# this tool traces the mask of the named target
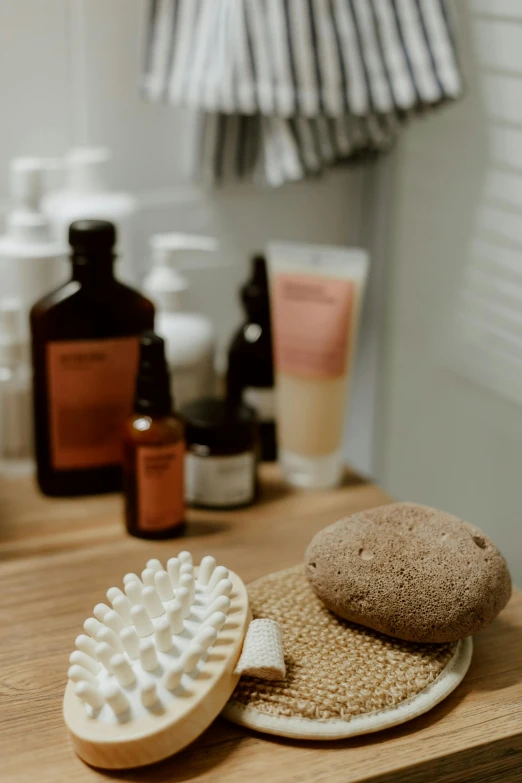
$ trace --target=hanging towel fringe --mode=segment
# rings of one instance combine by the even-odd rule
[[[143,88],[146,99],[199,109],[202,113],[200,168],[203,174],[219,181],[233,175],[241,178],[253,176],[274,186],[316,175],[341,162],[377,154],[390,148],[403,122],[462,94],[462,82],[448,10],[444,0],[151,0],[147,32]]]

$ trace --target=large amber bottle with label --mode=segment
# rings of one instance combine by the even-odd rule
[[[174,413],[170,389],[170,381],[165,358],[165,347],[163,339],[150,330],[141,336],[139,369],[136,384],[133,414],[128,418],[124,433],[124,485],[126,525],[129,533],[142,538],[170,538],[178,535],[184,530],[184,460],[185,448],[184,425]]]
[[[38,483],[44,494],[56,496],[90,494],[118,490],[121,486],[122,433],[124,424],[132,409],[138,363],[140,333],[153,327],[154,308],[151,302],[137,292],[118,281],[113,275],[115,230],[111,223],[99,220],[81,220],[70,224],[69,239],[72,249],[72,276],[70,281],[35,304],[31,311],[35,438]]]

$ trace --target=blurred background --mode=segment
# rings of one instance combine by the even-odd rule
[[[76,145],[102,145],[111,148],[110,177],[113,188],[131,193],[139,206],[131,228],[136,272],[142,277],[150,266],[149,235],[172,230],[216,236],[220,243],[222,267],[189,270],[194,307],[209,314],[217,328],[222,372],[230,336],[241,318],[236,291],[247,275],[249,257],[273,238],[368,247],[371,263],[345,447],[347,460],[359,471],[376,479],[393,496],[439,507],[471,521],[491,534],[508,559],[515,581],[522,582],[522,542],[517,534],[520,528],[522,449],[522,120],[522,5],[512,0],[463,0],[453,4],[466,91],[460,101],[405,126],[391,152],[376,160],[327,172],[324,176],[274,188],[250,182],[226,182],[211,189],[195,183],[193,176],[196,122],[194,112],[144,100],[139,85],[150,5],[143,0],[3,0],[0,6],[0,218],[9,208],[8,166],[14,156],[33,155],[57,158]],[[60,172],[47,173],[51,185]]]

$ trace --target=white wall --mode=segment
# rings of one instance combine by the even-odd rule
[[[368,191],[373,181],[362,169],[339,171],[322,180],[283,188],[277,191],[256,190],[250,185],[230,186],[210,194],[201,192],[187,182],[194,131],[191,116],[167,106],[144,104],[138,92],[140,37],[146,10],[145,0],[4,0],[0,4],[0,93],[2,104],[0,126],[0,212],[7,207],[7,164],[14,155],[61,155],[73,144],[106,144],[113,149],[112,175],[114,187],[132,190],[140,199],[141,209],[136,228],[136,252],[147,262],[147,237],[154,232],[174,229],[217,234],[222,244],[222,256],[231,266],[217,272],[193,272],[193,302],[214,318],[222,348],[240,317],[236,288],[246,275],[248,256],[271,238],[357,244],[367,237]],[[353,463],[367,473],[373,469],[373,408],[378,366],[377,310],[370,301],[368,327],[361,336],[364,344],[353,401],[348,454]]]
[[[460,104],[410,128],[395,155],[392,200],[390,259],[391,265],[385,335],[385,368],[377,472],[385,488],[396,496],[438,506],[472,521],[491,534],[506,554],[516,580],[522,584],[522,538],[520,534],[522,499],[522,397],[515,403],[521,387],[522,334],[519,326],[522,309],[522,234],[507,230],[522,223],[522,201],[515,198],[522,190],[522,3],[504,0],[457,3],[465,68],[468,82],[467,95]],[[493,247],[492,257],[484,261],[480,252],[481,242]]]

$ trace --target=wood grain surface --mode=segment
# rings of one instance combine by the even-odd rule
[[[233,512],[190,512],[186,538],[168,542],[145,542],[125,535],[119,496],[57,501],[41,498],[30,480],[0,480],[0,781],[41,783],[84,782],[112,779],[135,781],[223,781],[227,783],[268,780],[272,783],[482,783],[521,783],[522,774],[522,597],[517,592],[496,623],[475,637],[474,659],[465,681],[445,702],[412,723],[365,738],[325,743],[299,742],[268,737],[236,727],[219,719],[185,751],[154,766],[133,770],[105,772],[88,767],[74,753],[68,741],[61,711],[69,655],[81,624],[110,584],[117,583],[127,571],[141,570],[148,557],[167,558],[182,548],[189,548],[198,558],[209,552],[241,575],[245,582],[300,561],[307,543],[317,530],[341,516],[389,501],[384,492],[350,474],[341,490],[308,494],[293,493],[281,487],[274,467],[263,470],[263,494],[259,503],[250,509]]]

